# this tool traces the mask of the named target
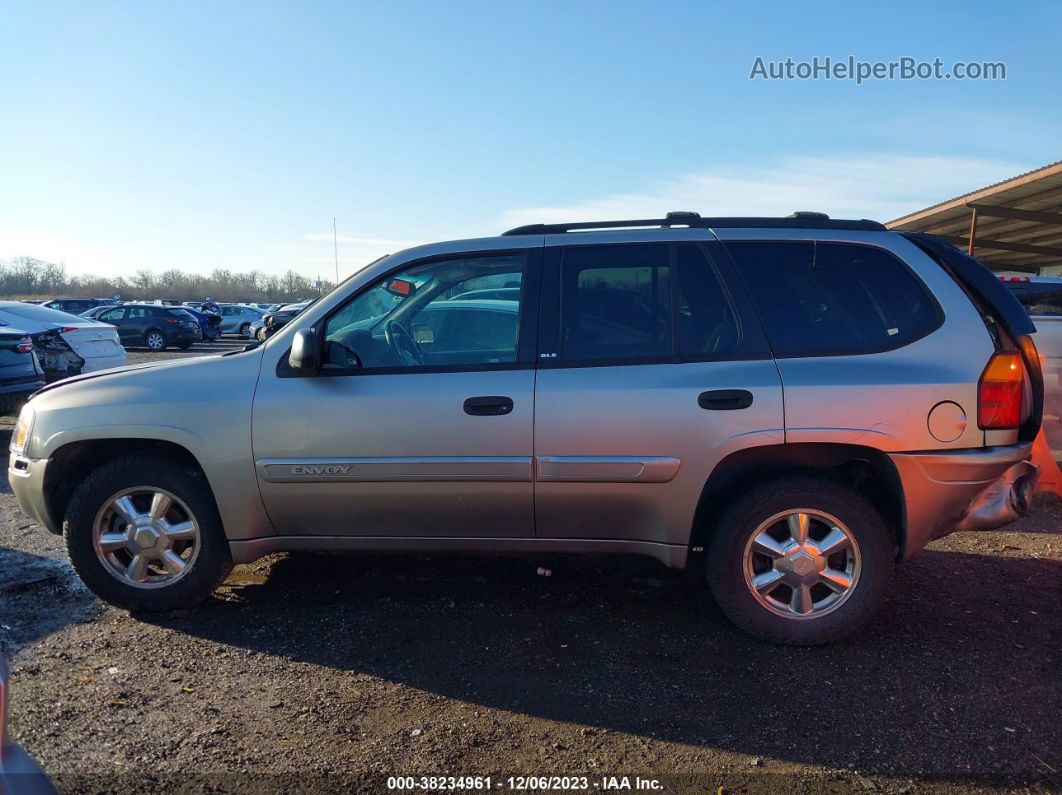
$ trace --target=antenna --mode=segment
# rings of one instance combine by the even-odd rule
[[[339,281],[338,258],[338,240],[336,222],[335,216],[333,219],[334,243],[335,265],[335,277],[336,275],[335,283],[338,287]]]

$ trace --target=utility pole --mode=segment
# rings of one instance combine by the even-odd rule
[[[335,265],[335,283],[338,287],[339,281],[338,258],[338,240],[336,222],[335,216],[333,219],[334,243]]]

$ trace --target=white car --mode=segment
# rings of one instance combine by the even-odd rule
[[[1054,451],[1062,451],[1062,278],[1023,275],[1007,273],[999,275],[1000,280],[1009,288],[1027,310],[1037,329],[1036,342],[1041,357],[1044,381],[1044,431],[1050,448]]]
[[[9,325],[26,331],[33,340],[35,352],[49,380],[82,373],[87,373],[126,365],[126,352],[120,343],[117,330],[114,326],[41,306],[14,301],[0,301],[0,325]]]

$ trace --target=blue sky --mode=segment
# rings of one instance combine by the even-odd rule
[[[0,259],[24,255],[64,261],[71,273],[129,274],[140,268],[296,270],[310,277],[332,275],[331,217],[339,219],[341,272],[348,273],[381,253],[430,240],[493,234],[513,224],[542,220],[591,219],[688,209],[709,213],[783,213],[802,208],[885,220],[1062,157],[1062,91],[1059,87],[1058,41],[1062,40],[1062,4],[1055,2],[822,3],[468,2],[40,2],[0,2]],[[1005,81],[749,81],[753,61],[852,56],[864,60],[1004,61]]]

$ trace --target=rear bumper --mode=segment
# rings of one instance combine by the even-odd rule
[[[1001,527],[1025,515],[1038,475],[1038,468],[1031,463],[1032,442],[959,451],[890,454],[903,488],[906,516],[906,535],[901,554],[904,559],[910,558],[932,540],[958,530],[991,529]]]
[[[123,366],[127,363],[127,358],[124,349],[119,352],[109,356],[103,356],[88,358],[85,359],[85,363],[81,369],[83,374],[105,370]]]

